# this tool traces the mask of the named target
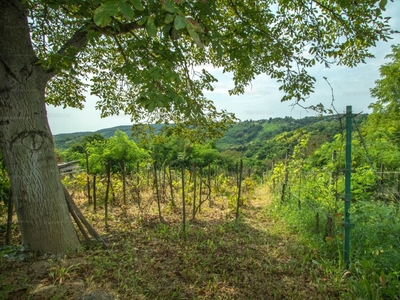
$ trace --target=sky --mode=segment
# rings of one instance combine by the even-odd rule
[[[322,103],[325,107],[329,107],[332,101],[332,94],[330,85],[322,78],[326,77],[333,89],[335,109],[339,112],[344,112],[347,106],[351,105],[354,113],[369,113],[368,105],[375,101],[370,95],[370,89],[374,87],[375,81],[379,79],[379,67],[389,61],[384,59],[387,54],[391,53],[391,45],[400,44],[400,34],[396,34],[388,43],[380,42],[370,51],[376,58],[366,60],[366,64],[362,64],[352,68],[340,66],[334,66],[327,68],[318,65],[308,70],[316,79],[315,90],[303,105],[307,106]],[[289,116],[297,119],[307,116],[314,116],[318,114],[314,111],[304,109],[298,106],[292,106],[292,102],[279,102],[283,95],[278,89],[280,85],[265,74],[258,76],[246,90],[244,94],[237,96],[229,96],[228,90],[233,87],[232,75],[223,72],[219,69],[213,69],[209,71],[219,80],[214,85],[214,92],[205,92],[205,96],[214,101],[215,106],[219,109],[223,109],[235,113],[236,117],[242,120],[257,120]],[[131,125],[130,117],[123,115],[100,118],[100,112],[95,109],[97,98],[89,93],[86,96],[85,108],[83,110],[49,106],[47,108],[49,124],[53,134],[90,131],[122,125]],[[388,2],[386,14],[392,17],[391,22],[392,29],[400,31],[400,1]]]

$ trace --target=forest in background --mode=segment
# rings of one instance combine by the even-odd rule
[[[286,153],[286,149],[294,147],[299,140],[299,132],[306,132],[310,134],[312,147],[315,149],[324,143],[333,141],[335,135],[343,132],[344,128],[342,123],[338,121],[338,117],[331,115],[324,116],[306,117],[302,119],[295,119],[291,117],[279,118],[273,118],[258,120],[248,120],[239,122],[230,127],[222,138],[207,142],[211,147],[219,152],[222,157],[230,157],[233,159],[243,158],[248,166],[256,166],[261,169],[263,166],[271,166],[272,160],[280,160],[284,158]],[[81,132],[61,134],[54,135],[55,148],[60,152],[66,151],[69,147],[73,148],[82,143],[83,139],[88,136],[98,134],[107,139],[114,135],[116,131],[122,131],[131,139],[140,145],[140,140],[132,136],[132,126],[126,125],[98,130],[94,132]],[[361,123],[367,118],[368,114],[358,114],[356,117],[357,122]],[[154,132],[156,135],[160,130],[162,125],[153,124]],[[143,147],[148,148],[151,141],[146,140],[143,144]],[[184,150],[177,145],[175,152],[181,152]],[[163,141],[168,145],[168,139]]]

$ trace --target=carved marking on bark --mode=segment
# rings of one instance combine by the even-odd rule
[[[40,150],[44,143],[46,135],[46,133],[42,131],[26,131],[21,133],[20,133],[15,137],[12,139],[11,144],[13,144],[17,139],[21,139],[21,141],[22,145],[28,149],[36,151]]]
[[[42,146],[44,144],[44,140],[43,136],[39,135],[38,134],[33,132],[34,133],[30,133],[22,138],[22,144],[27,148],[33,150],[39,150]]]

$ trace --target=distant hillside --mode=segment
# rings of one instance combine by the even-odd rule
[[[75,143],[80,141],[84,136],[90,135],[96,133],[102,134],[105,138],[108,138],[112,136],[116,130],[120,130],[124,132],[129,136],[131,136],[131,126],[129,125],[125,125],[123,126],[118,126],[110,128],[102,129],[99,130],[94,132],[80,132],[70,133],[58,134],[53,136],[55,145],[56,148],[60,150],[65,150],[71,145]]]
[[[103,135],[107,139],[114,135],[115,131],[118,130],[125,132],[129,136],[127,137],[132,137],[132,125],[123,125],[114,127],[102,129],[92,132],[83,132],[67,133],[54,135],[53,137],[55,145],[55,148],[62,151],[67,149],[71,145],[80,141],[85,136],[90,135],[96,133]],[[155,124],[151,125],[156,133],[161,129],[163,125]]]
[[[317,145],[332,140],[335,135],[343,131],[344,121],[341,123],[336,116],[323,116],[321,117],[307,117],[300,119],[295,119],[291,117],[279,118],[271,118],[267,120],[247,121],[240,122],[231,127],[222,138],[217,140],[215,144],[218,149],[222,152],[227,151],[240,153],[249,158],[260,159],[272,158],[272,154],[275,156],[281,156],[285,149],[290,146],[272,140],[281,134],[286,133],[290,136],[294,135],[297,129],[312,133],[312,140]],[[71,145],[81,140],[84,136],[96,133],[102,134],[106,138],[113,136],[116,130],[120,130],[126,133],[130,137],[132,136],[131,125],[126,125],[103,129],[93,132],[82,132],[54,135],[55,147],[62,151],[66,149]],[[367,114],[357,116],[356,120],[359,124],[366,118]],[[162,125],[152,125],[156,133],[161,129]],[[297,142],[294,138],[293,143]]]
[[[291,117],[279,118],[271,118],[267,120],[249,121],[240,122],[229,129],[226,133],[224,137],[216,141],[216,146],[220,151],[232,154],[240,152],[245,157],[250,159],[261,160],[278,158],[282,158],[285,154],[287,148],[292,148],[298,142],[298,138],[301,137],[300,131],[310,133],[311,135],[312,144],[316,147],[326,142],[332,141],[335,135],[344,131],[344,120],[340,121],[337,116],[322,116],[320,117],[307,117],[300,119],[295,119]],[[356,117],[357,124],[361,124],[368,114],[363,114]]]
[[[291,117],[279,118],[271,118],[267,120],[247,121],[241,122],[232,127],[226,132],[225,136],[217,141],[217,146],[221,151],[228,150],[238,150],[242,151],[246,149],[249,143],[256,143],[270,139],[284,132],[289,132],[305,126],[319,126],[323,123],[332,123],[333,127],[337,127],[333,123],[338,123],[335,119],[330,116],[325,116],[323,117],[306,117],[302,119],[295,119]],[[333,131],[337,131],[334,128]]]

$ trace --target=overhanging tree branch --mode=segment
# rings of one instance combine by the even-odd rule
[[[316,3],[318,6],[324,9],[330,13],[333,17],[339,21],[344,25],[348,25],[346,23],[340,15],[336,13],[333,9],[325,5],[319,1],[315,0],[312,0],[312,2]]]
[[[118,35],[124,34],[145,27],[142,25],[140,25],[135,22],[126,24],[118,24],[118,30],[112,26],[99,27],[95,25],[93,21],[89,21],[89,22],[78,29],[65,43],[56,53],[56,56],[63,57],[75,58],[87,45],[89,41],[88,34],[92,31],[97,32],[103,35],[108,35],[114,37]],[[55,67],[51,67],[51,68],[47,70],[48,79],[56,75],[58,71]],[[75,49],[72,52],[71,49]],[[70,61],[74,61],[71,58]]]

